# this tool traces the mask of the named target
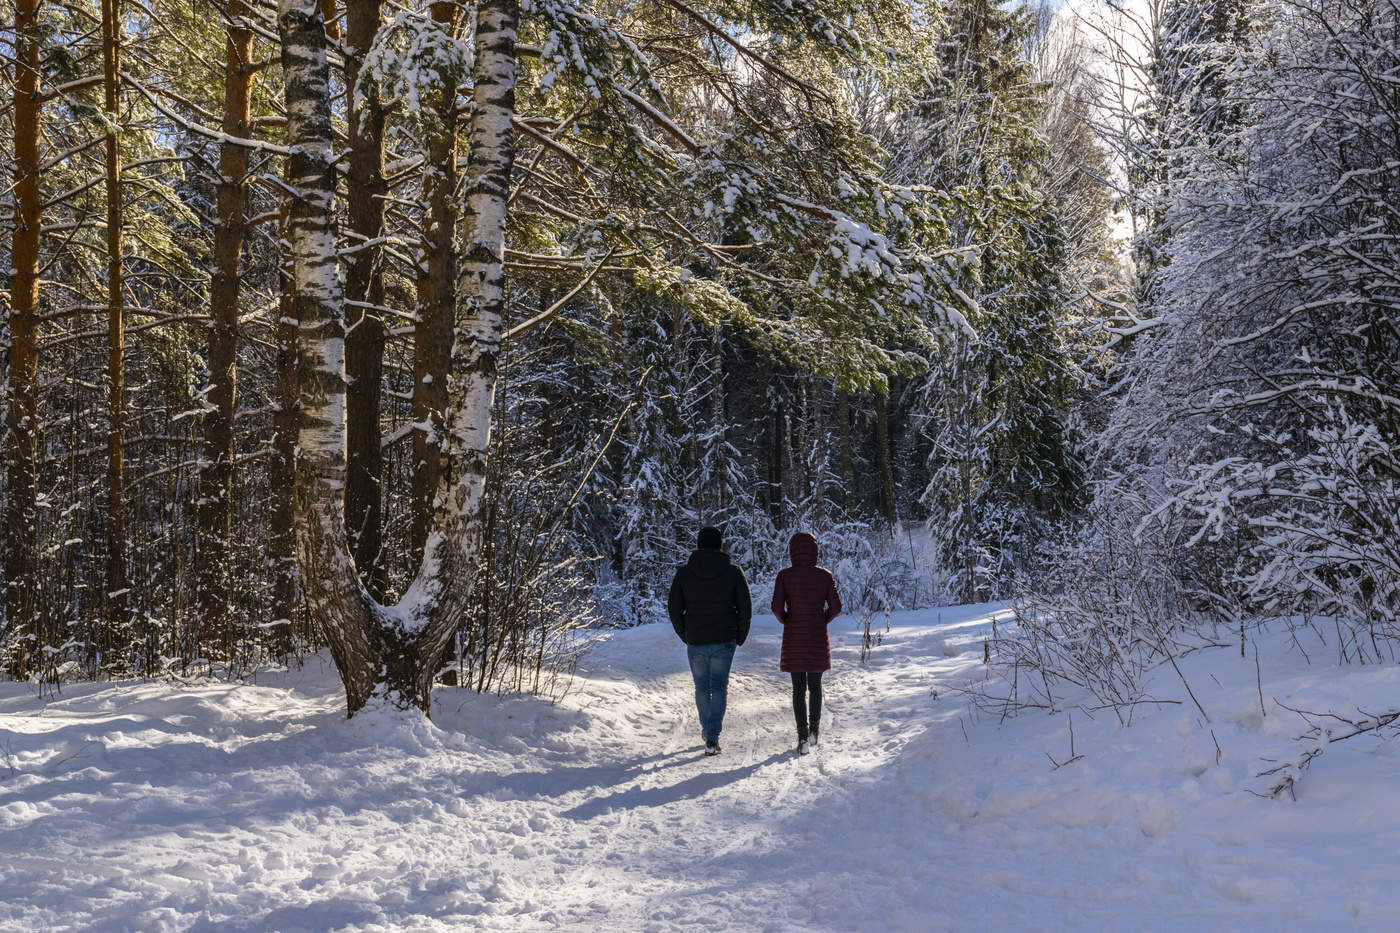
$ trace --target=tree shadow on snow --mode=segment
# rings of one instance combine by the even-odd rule
[[[325,930],[368,925],[385,920],[384,911],[372,903],[360,903],[344,897],[336,897],[301,905],[279,907],[266,912],[260,916],[218,921],[206,918],[189,928],[190,933],[231,933],[235,931],[276,930],[280,933],[320,933]]]
[[[480,770],[462,774],[457,780],[456,797],[467,799],[497,793],[504,789],[520,797],[535,796],[543,798],[555,798],[573,792],[628,783],[643,775],[697,762],[705,757],[702,750],[698,747],[692,751],[688,750],[660,753],[633,760],[626,764],[607,764],[584,766],[558,766],[543,770],[498,771],[494,770]]]
[[[612,811],[664,806],[683,800],[697,798],[713,790],[729,785],[752,775],[761,769],[777,762],[789,760],[792,756],[789,751],[776,753],[761,761],[728,770],[702,773],[670,785],[645,789],[629,788],[587,801],[559,815],[574,820],[585,821]],[[646,772],[652,773],[660,768]]]

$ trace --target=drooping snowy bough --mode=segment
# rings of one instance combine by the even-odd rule
[[[520,10],[515,0],[483,0],[477,7],[473,66],[474,98],[467,162],[467,235],[458,288],[465,308],[453,337],[445,455],[453,468],[443,471],[437,499],[438,526],[430,536],[415,580],[398,606],[381,605],[363,588],[350,553],[344,520],[344,493],[347,474],[343,295],[337,267],[334,210],[335,175],[325,28],[317,0],[281,0],[279,9],[290,155],[289,182],[295,189],[289,220],[299,344],[300,418],[295,507],[302,575],[311,612],[328,642],[346,690],[348,712],[352,715],[373,698],[429,711],[432,678],[467,608],[482,536],[486,464],[505,301],[503,257],[508,186],[513,160],[512,122],[516,76],[515,42]]]

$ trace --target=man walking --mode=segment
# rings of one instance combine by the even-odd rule
[[[723,550],[720,530],[707,525],[699,531],[697,548],[675,574],[669,593],[668,612],[677,635],[685,642],[696,691],[696,703],[708,755],[717,755],[721,751],[719,741],[727,699],[727,685],[735,648],[746,640],[750,626],[752,605],[746,577]]]

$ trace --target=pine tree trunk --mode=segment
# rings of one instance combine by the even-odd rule
[[[382,600],[387,580],[385,563],[382,559],[382,450],[380,428],[385,327],[379,310],[384,300],[381,248],[370,244],[382,235],[384,220],[384,115],[372,85],[364,87],[363,107],[358,106],[356,90],[364,60],[380,28],[381,0],[348,0],[346,7],[346,81],[350,90],[348,112],[348,215],[353,250],[346,267],[347,316],[350,322],[345,341],[348,392],[347,427],[349,440],[346,514],[352,551],[359,574],[373,597]]]
[[[977,417],[972,400],[970,380],[970,352],[965,337],[958,340],[960,403],[958,408],[963,440],[959,464],[959,481],[961,488],[960,534],[962,546],[962,570],[963,580],[962,599],[965,604],[977,603],[976,555],[972,475],[977,426],[981,419]]]
[[[105,107],[110,124],[106,135],[107,267],[108,358],[108,441],[105,592],[107,612],[105,641],[109,650],[123,633],[127,617],[128,590],[126,566],[126,512],[124,467],[125,445],[125,335],[122,249],[123,217],[120,140],[117,129],[120,109],[120,13],[117,0],[102,0]]]
[[[199,472],[199,545],[196,557],[196,627],[218,638],[231,638],[229,561],[233,469],[241,258],[246,233],[245,200],[248,148],[227,140],[220,145],[220,177],[216,192],[217,217],[214,232],[214,269],[211,282],[208,357],[210,380],[204,424],[204,449]],[[246,22],[250,12],[243,0],[228,0],[223,133],[230,138],[249,138],[253,35]]]
[[[423,261],[420,274],[418,320],[414,335],[414,364],[411,502],[411,559],[420,562],[430,532],[435,522],[434,502],[445,470],[443,463],[448,370],[456,301],[456,269],[455,234],[457,215],[455,200],[457,147],[455,79],[444,74],[444,86],[436,101],[434,130],[428,141],[424,186],[426,227],[423,238]],[[433,3],[431,10],[432,20],[450,33],[455,32],[456,6],[449,3]]]
[[[5,519],[5,594],[7,623],[21,641],[12,672],[17,677],[28,677],[40,630],[38,597],[37,514],[37,316],[41,222],[40,179],[40,50],[36,28],[38,0],[17,0],[15,11],[14,157],[14,199],[16,216],[12,235],[10,295],[8,318],[7,505]]]
[[[800,503],[803,511],[809,510],[812,499],[811,447],[809,443],[810,415],[810,379],[799,377],[796,381],[799,388],[795,401],[790,441],[792,475],[794,482],[791,498],[795,503]]]
[[[763,442],[765,458],[765,501],[769,516],[777,522],[782,516],[783,494],[784,421],[779,393],[771,370],[766,363],[760,362],[761,377],[765,407],[763,416]]]
[[[279,17],[285,78],[291,186],[297,191],[290,214],[299,337],[300,424],[296,490],[298,546],[309,607],[327,640],[346,689],[348,712],[353,715],[373,696],[429,711],[432,677],[466,612],[482,537],[485,480],[497,360],[504,317],[504,239],[508,188],[512,164],[517,5],[511,0],[488,0],[479,6],[473,68],[474,92],[466,186],[471,222],[460,290],[466,298],[466,313],[456,333],[451,371],[456,395],[447,424],[453,475],[441,485],[441,528],[430,536],[417,577],[398,607],[380,606],[360,583],[347,546],[343,497],[346,463],[343,297],[336,271],[334,215],[335,182],[325,30],[315,0],[282,0]]]

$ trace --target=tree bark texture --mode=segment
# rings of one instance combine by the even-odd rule
[[[717,435],[713,447],[716,458],[714,468],[717,484],[715,507],[717,516],[727,516],[729,507],[728,496],[728,456],[725,377],[723,333],[716,328],[712,336],[712,355],[711,420]]]
[[[231,583],[229,570],[236,391],[241,258],[246,235],[245,192],[249,149],[230,140],[220,146],[213,256],[214,264],[210,292],[210,321],[208,347],[209,383],[204,421],[204,449],[199,472],[199,542],[196,571],[196,625],[218,638],[230,638]],[[243,139],[251,136],[251,106],[253,33],[246,22],[250,12],[243,0],[230,0],[227,9],[226,57],[222,130],[226,137]]]
[[[498,361],[506,309],[505,232],[514,149],[513,126],[516,74],[516,36],[519,20],[518,0],[484,0],[478,5],[473,65],[474,94],[465,175],[467,226],[457,291],[465,308],[456,326],[450,370],[453,396],[447,426],[451,474],[440,481],[441,530],[430,537],[424,560],[424,572],[437,568],[434,618],[424,635],[423,653],[437,663],[466,615],[471,584],[475,580],[487,511],[485,492]],[[434,671],[426,670],[428,685]]]
[[[973,460],[976,440],[976,426],[979,420],[972,417],[970,373],[970,350],[965,338],[959,336],[957,350],[959,359],[960,411],[959,421],[962,439],[958,468],[961,497],[959,523],[963,580],[962,600],[967,604],[977,603],[977,554],[973,504]]]
[[[295,623],[301,615],[297,601],[296,534],[294,519],[295,456],[299,406],[297,332],[292,271],[288,263],[281,262],[281,287],[276,356],[276,408],[273,420],[273,438],[269,483],[271,490],[269,530],[269,556],[274,572],[273,616],[283,624],[277,642],[283,650],[291,650],[294,644]],[[284,197],[279,225],[279,242],[289,242],[290,201]]]
[[[348,549],[343,500],[346,472],[344,298],[337,272],[334,215],[335,184],[325,28],[315,0],[282,0],[279,12],[288,123],[290,185],[296,192],[289,215],[298,324],[299,442],[295,504],[302,578],[311,612],[325,635],[346,689],[348,711],[352,715],[374,696],[429,711],[432,677],[466,611],[482,537],[485,479],[497,361],[504,317],[504,240],[507,197],[512,161],[517,5],[511,0],[489,0],[478,7],[467,195],[471,221],[460,291],[466,298],[466,312],[456,332],[451,375],[456,393],[446,425],[454,471],[441,485],[441,525],[429,538],[418,574],[399,606],[382,606],[361,583]]]
[[[107,373],[108,441],[106,541],[106,645],[109,649],[126,625],[128,604],[126,504],[124,463],[125,449],[125,320],[122,245],[123,212],[120,139],[118,129],[121,96],[120,55],[121,26],[119,0],[102,0],[104,83],[104,104],[109,122],[105,149],[105,181],[107,208],[107,260],[108,369]]]
[[[854,477],[850,399],[848,391],[838,389],[837,394],[838,407],[837,414],[842,484],[843,506],[849,511],[854,507],[856,500],[854,489]]]
[[[7,624],[23,640],[12,671],[17,677],[29,676],[32,656],[42,636],[38,601],[37,508],[37,317],[41,220],[40,181],[40,49],[36,27],[38,0],[17,0],[15,11],[14,158],[14,187],[15,217],[11,245],[11,272],[8,320],[7,502],[5,520],[5,602]]]
[[[420,561],[430,532],[435,523],[434,502],[444,475],[444,446],[448,372],[456,306],[457,262],[454,237],[458,218],[455,201],[457,148],[455,76],[444,75],[441,93],[437,96],[432,133],[428,141],[425,175],[425,219],[418,291],[418,319],[414,335],[414,364],[411,499],[411,559]],[[434,3],[431,9],[433,21],[449,32],[455,31],[456,6],[449,3]]]
[[[896,523],[897,515],[889,432],[889,396],[877,394],[874,399],[876,418],[876,437],[877,457],[881,488],[881,505],[884,517],[892,530]]]
[[[381,558],[383,461],[380,428],[384,354],[386,330],[379,310],[384,298],[381,249],[375,243],[383,233],[386,186],[384,178],[384,113],[372,86],[365,86],[363,106],[358,105],[356,90],[365,59],[380,28],[381,0],[348,0],[346,7],[345,69],[350,101],[347,111],[349,159],[347,176],[348,214],[352,250],[346,265],[346,293],[349,324],[345,342],[347,382],[348,477],[346,511],[351,548],[359,574],[373,597],[383,599],[387,578],[385,563]]]

